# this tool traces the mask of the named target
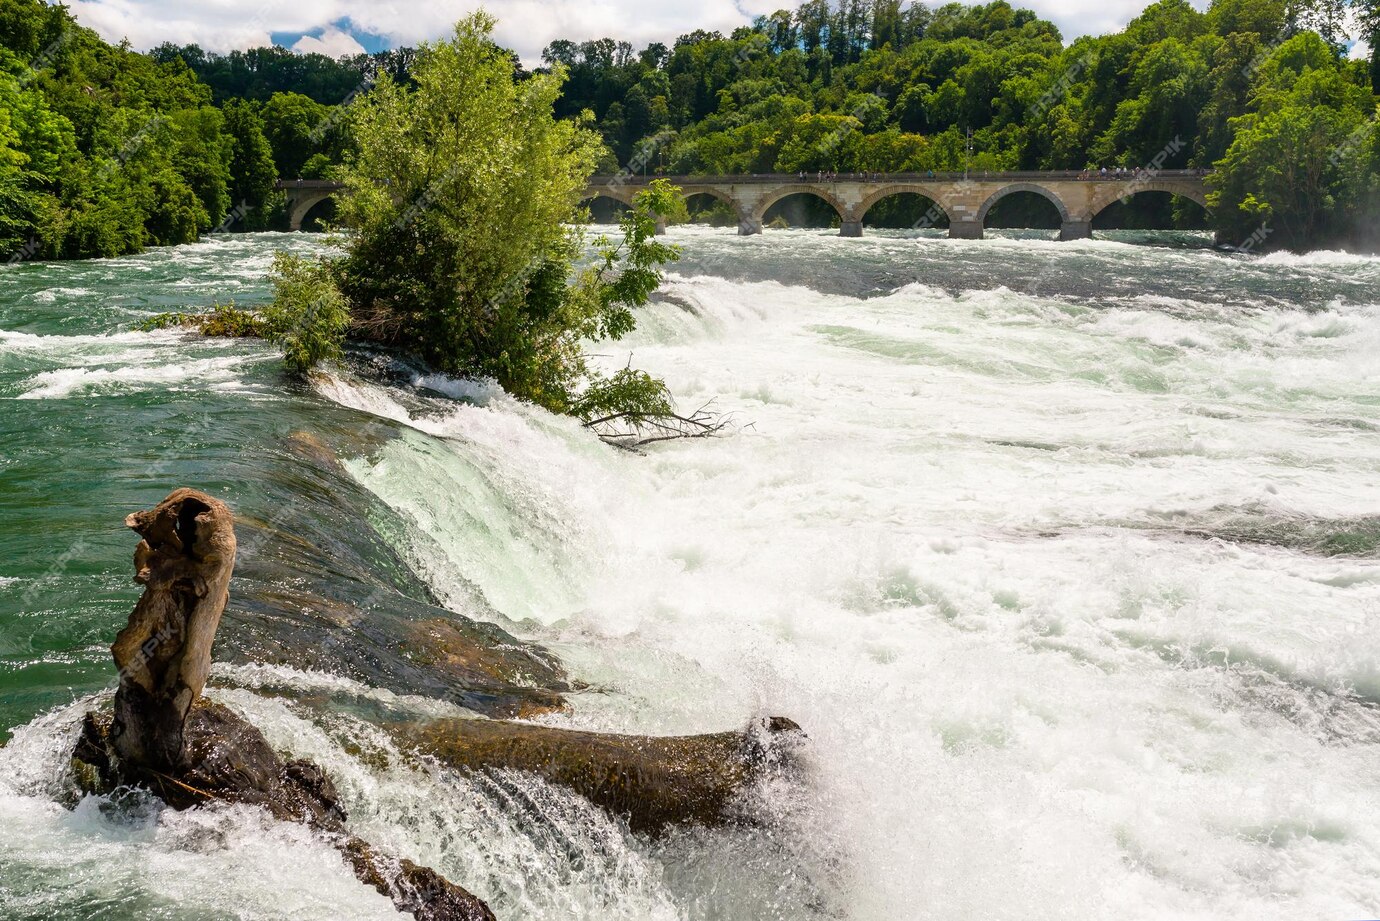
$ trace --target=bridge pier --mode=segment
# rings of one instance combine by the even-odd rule
[[[983,224],[979,221],[951,221],[949,239],[978,240],[983,239]]]
[[[1084,221],[1071,220],[1062,222],[1059,238],[1060,241],[1068,241],[1086,239],[1090,239],[1092,235],[1090,220]]]
[[[841,237],[859,238],[863,236],[862,222],[859,220],[852,221],[846,220],[841,222],[840,233]]]
[[[659,215],[656,218],[655,236],[667,235],[668,229],[668,223],[667,219]]]
[[[740,236],[747,236],[760,234],[764,231],[761,220],[753,218],[740,218],[738,231]]]

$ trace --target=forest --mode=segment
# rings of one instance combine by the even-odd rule
[[[810,0],[724,35],[700,30],[640,50],[614,39],[551,42],[534,72],[564,75],[557,115],[575,120],[590,114],[605,146],[596,169],[676,175],[814,171],[898,171],[1190,167],[1210,170],[1210,225],[1226,244],[1257,237],[1267,227],[1270,247],[1377,246],[1374,212],[1380,197],[1380,140],[1375,129],[1380,64],[1348,55],[1348,38],[1377,42],[1380,9],[1336,0],[1217,0],[1203,13],[1184,0],[1160,0],[1118,33],[1066,42],[1053,24],[1001,0],[980,6],[903,4],[898,0]],[[408,48],[335,60],[270,47],[220,54],[166,44],[142,54],[77,25],[68,9],[34,0],[0,0],[0,249],[12,259],[111,256],[193,240],[210,231],[280,228],[284,220],[277,179],[330,177],[352,157],[350,106],[382,75],[406,85],[414,53]],[[1186,206],[1156,216],[1188,227],[1206,217]],[[533,77],[515,56],[506,53],[519,80]]]

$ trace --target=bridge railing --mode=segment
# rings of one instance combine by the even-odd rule
[[[297,189],[318,190],[337,190],[343,187],[342,183],[329,180],[303,179],[280,180],[275,183],[275,188],[279,190]]]
[[[649,184],[653,179],[664,178],[679,186],[738,184],[768,184],[832,182],[907,183],[971,181],[1043,181],[1058,180],[1091,181],[1143,181],[1148,178],[1171,180],[1176,179],[1201,179],[1209,173],[1204,169],[1142,170],[1132,169],[1117,173],[1112,170],[1103,173],[1099,170],[1017,171],[876,172],[830,172],[810,171],[792,174],[669,176],[597,175],[590,178],[589,187]]]

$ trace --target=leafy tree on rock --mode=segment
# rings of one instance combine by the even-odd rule
[[[558,120],[552,115],[564,74],[562,67],[515,82],[510,57],[491,42],[492,19],[480,12],[459,23],[451,40],[418,48],[412,89],[385,78],[355,105],[351,114],[357,149],[340,175],[347,186],[338,213],[353,232],[344,242],[345,254],[328,264],[329,287],[348,309],[350,334],[414,354],[442,372],[494,379],[513,395],[561,413],[595,405],[581,396],[594,387],[598,411],[607,411],[621,392],[645,408],[647,393],[645,376],[602,379],[586,364],[583,341],[621,337],[633,328],[633,309],[645,303],[660,280],[659,267],[676,253],[655,240],[655,212],[668,213],[680,201],[672,189],[655,186],[624,219],[622,243],[598,242],[595,264],[576,269],[583,252],[581,231],[571,223],[602,146],[598,135],[581,121]],[[315,266],[282,265],[275,312],[291,326],[294,317],[335,320],[336,312],[318,307],[329,296]],[[299,332],[296,341],[319,341],[320,337]]]

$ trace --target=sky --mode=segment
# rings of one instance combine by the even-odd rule
[[[136,49],[145,50],[166,41],[181,44],[194,43],[209,51],[223,52],[277,43],[301,52],[318,52],[334,56],[408,45],[442,36],[456,20],[481,5],[477,0],[179,0],[67,0],[78,20],[114,43],[127,37]],[[677,0],[487,0],[482,5],[499,19],[496,37],[500,43],[517,51],[529,66],[540,63],[540,51],[555,37],[582,41],[606,36],[628,41],[640,48],[653,41],[671,43],[679,35],[699,28],[727,33],[760,14],[798,5],[796,0],[702,0],[696,4]],[[1080,35],[1117,31],[1147,5],[1149,0],[1020,0],[1013,5],[1030,8],[1058,25],[1067,41]],[[1195,0],[1194,6],[1206,7],[1206,0]]]

